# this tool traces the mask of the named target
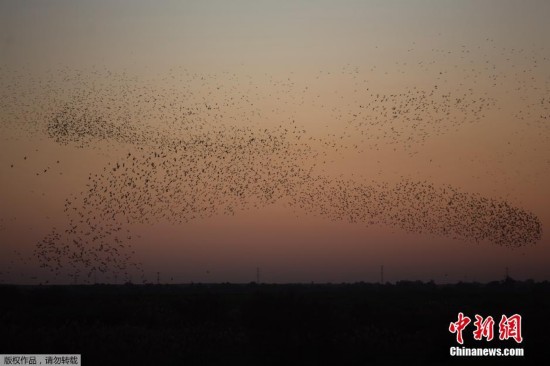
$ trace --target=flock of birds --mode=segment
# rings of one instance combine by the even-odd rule
[[[320,72],[313,79],[349,77],[345,93],[301,84],[290,77],[259,76],[272,84],[266,87],[255,78],[234,73],[204,74],[175,69],[150,81],[107,70],[77,71],[66,69],[43,76],[30,77],[16,74],[11,80],[5,79],[0,107],[4,128],[21,131],[22,135],[40,136],[70,148],[108,151],[108,160],[100,171],[90,171],[81,193],[68,195],[64,203],[65,222],[62,227],[55,227],[36,243],[34,255],[41,267],[58,276],[68,275],[88,282],[99,273],[104,278],[130,278],[137,273],[143,282],[147,281],[132,244],[136,237],[132,230],[133,225],[166,222],[181,224],[218,215],[235,215],[244,210],[258,209],[282,201],[292,208],[331,220],[368,225],[384,225],[413,233],[439,236],[516,248],[534,244],[542,238],[542,224],[535,214],[506,200],[463,191],[458,187],[405,178],[395,183],[357,178],[336,177],[325,170],[325,162],[340,150],[355,150],[368,158],[368,151],[391,145],[415,154],[425,141],[482,121],[486,112],[500,108],[497,100],[491,97],[491,88],[502,87],[504,71],[492,71],[484,74],[491,82],[483,92],[471,87],[451,88],[445,81],[446,70],[436,72],[431,87],[409,86],[395,92],[375,92],[359,69],[346,66],[338,73]],[[547,140],[550,100],[546,97],[539,101],[525,101],[521,115],[539,128]],[[325,118],[342,127],[336,132],[330,127],[313,131],[300,121],[300,111],[305,106],[314,110],[326,110]],[[480,82],[479,70],[468,64],[463,83],[470,77]],[[12,161],[2,172],[16,172],[21,161]],[[432,71],[434,66],[420,63],[420,67]],[[546,78],[545,94],[550,90],[550,80]],[[0,232],[7,224],[3,217],[0,221]],[[50,171],[46,167],[36,175]]]

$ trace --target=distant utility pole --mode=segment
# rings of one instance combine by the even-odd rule
[[[259,284],[260,282],[260,269],[258,266],[256,269],[256,283]]]
[[[384,282],[384,265],[381,265],[380,274],[380,283],[383,284]]]
[[[157,272],[157,284],[160,284],[160,272]]]

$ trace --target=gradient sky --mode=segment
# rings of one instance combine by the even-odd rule
[[[259,266],[263,282],[309,282],[378,281],[381,264],[385,267],[385,280],[488,281],[503,278],[507,266],[512,278],[550,279],[550,242],[544,230],[550,221],[550,51],[547,45],[549,1],[4,1],[0,0],[0,147],[0,281],[21,283],[72,282],[68,268],[57,276],[39,267],[35,246],[53,230],[63,233],[69,222],[63,210],[66,200],[82,196],[90,177],[142,148],[141,143],[96,138],[82,148],[77,140],[64,145],[46,133],[53,116],[67,106],[87,109],[116,124],[122,114],[132,126],[146,135],[184,139],[200,125],[204,134],[214,134],[220,126],[230,129],[295,128],[305,131],[294,149],[308,146],[315,154],[296,162],[306,168],[315,163],[313,174],[331,179],[348,179],[368,185],[397,184],[405,180],[452,187],[463,193],[507,202],[536,216],[544,228],[541,241],[514,249],[486,241],[478,242],[430,233],[411,232],[392,225],[332,220],[306,208],[291,207],[285,198],[271,204],[248,207],[229,216],[221,209],[209,216],[178,224],[154,217],[149,223],[127,222],[123,228],[132,231],[130,245],[147,281],[156,281],[157,271],[165,282],[248,282],[254,280]],[[423,119],[416,130],[390,114],[392,106]],[[174,128],[173,120],[194,107],[195,114],[185,120],[191,130]],[[144,95],[156,96],[168,109],[162,110],[143,102]],[[117,282],[130,279],[139,283],[137,272],[116,274]],[[94,273],[96,281],[114,282],[114,273]],[[405,106],[403,94],[418,96]],[[204,107],[220,105],[219,113]]]

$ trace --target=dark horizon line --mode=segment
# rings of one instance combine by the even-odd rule
[[[282,286],[359,286],[363,285],[374,286],[403,286],[416,285],[439,286],[443,287],[447,286],[466,285],[495,285],[526,284],[546,284],[550,283],[549,279],[541,280],[528,279],[522,280],[516,280],[508,276],[506,279],[483,282],[475,281],[461,281],[445,283],[439,283],[433,280],[428,281],[416,280],[410,280],[386,281],[385,283],[360,281],[350,282],[318,282],[314,281],[306,282],[259,282],[254,281],[246,282],[193,282],[171,283],[155,283],[151,282],[143,283],[135,283],[131,282],[119,283],[63,283],[59,284],[53,283],[28,284],[0,283],[0,287],[82,287],[105,286],[124,286],[147,287],[156,287],[164,286],[168,287],[203,286],[269,286],[273,287]]]

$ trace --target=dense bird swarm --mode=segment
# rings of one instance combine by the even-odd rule
[[[18,130],[23,134],[45,136],[59,144],[82,149],[111,148],[119,152],[102,170],[91,172],[80,194],[67,196],[65,203],[66,226],[53,228],[36,246],[35,253],[42,267],[59,274],[64,267],[85,278],[99,272],[126,275],[140,269],[133,250],[131,225],[164,221],[178,224],[222,214],[229,215],[282,201],[298,210],[334,220],[366,225],[381,224],[413,233],[434,235],[468,241],[488,241],[500,246],[519,247],[536,243],[542,237],[542,226],[536,215],[503,199],[486,197],[451,186],[404,178],[397,183],[370,180],[337,178],[325,173],[322,165],[328,151],[355,150],[362,152],[385,145],[393,145],[414,155],[426,140],[480,121],[486,112],[500,108],[490,91],[471,88],[476,80],[489,79],[492,92],[509,84],[523,90],[535,87],[515,78],[486,64],[482,70],[472,66],[463,73],[466,86],[452,87],[446,84],[444,71],[435,73],[432,86],[407,86],[392,93],[372,91],[362,69],[345,66],[338,77],[349,77],[352,92],[323,98],[309,82],[267,75],[254,78],[230,73],[200,74],[173,68],[157,82],[103,69],[80,71],[62,69],[38,77],[26,77],[23,71],[3,80],[1,108],[6,122],[4,127]],[[532,120],[543,139],[548,139],[549,98],[525,100],[517,116]],[[323,135],[309,130],[299,123],[299,110],[318,110],[340,125],[342,133],[328,132]],[[4,168],[15,170],[30,160],[26,156]],[[334,76],[329,72],[319,72],[310,83]],[[416,68],[426,71],[437,67],[419,62]],[[1,218],[0,230],[9,225],[8,219]],[[39,170],[36,175],[47,174],[52,167]],[[349,144],[348,140],[359,136],[361,141]],[[61,172],[63,162],[52,162]],[[462,59],[468,53],[463,49],[458,52]],[[340,102],[329,105],[330,97]],[[548,95],[549,83],[546,78],[545,91]]]

